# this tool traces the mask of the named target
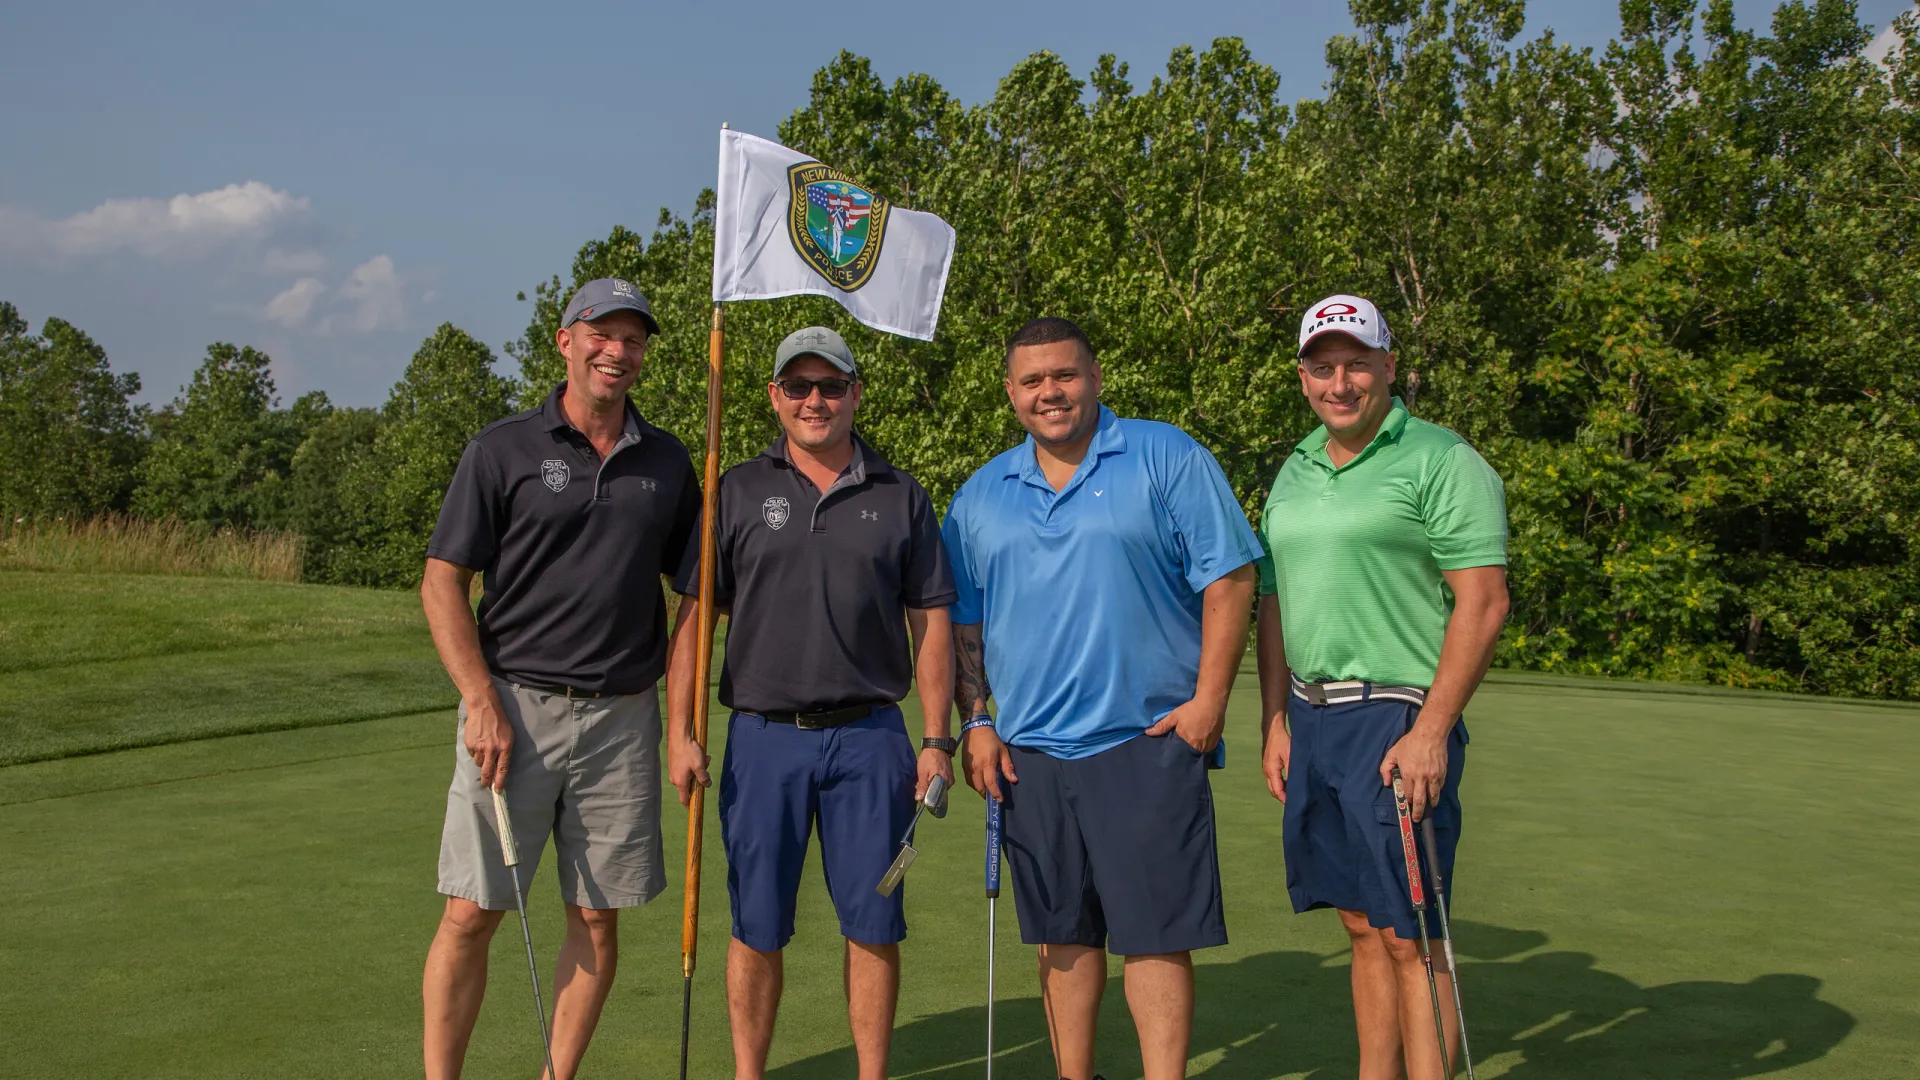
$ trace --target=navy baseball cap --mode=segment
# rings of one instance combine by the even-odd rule
[[[563,329],[580,320],[590,321],[617,310],[635,311],[646,324],[649,334],[659,334],[659,324],[652,314],[649,299],[630,282],[617,278],[602,278],[586,282],[575,291],[568,303],[560,325]]]

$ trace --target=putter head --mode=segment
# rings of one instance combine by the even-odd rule
[[[907,870],[917,858],[917,851],[910,843],[903,843],[898,854],[875,889],[882,896],[890,896],[900,884]]]
[[[930,780],[928,788],[922,800],[922,805],[937,819],[943,819],[948,809],[948,786],[943,777],[936,775]]]

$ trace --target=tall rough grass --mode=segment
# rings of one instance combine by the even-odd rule
[[[0,570],[20,570],[175,575],[285,581],[299,581],[302,567],[302,539],[297,534],[219,530],[173,520],[149,520],[109,514],[86,521],[13,519],[0,520]]]

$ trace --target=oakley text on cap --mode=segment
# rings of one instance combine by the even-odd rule
[[[1313,304],[1303,316],[1299,336],[1297,356],[1303,356],[1310,341],[1324,334],[1335,333],[1345,334],[1369,348],[1392,349],[1392,336],[1386,322],[1373,303],[1363,298],[1348,294],[1335,294]]]

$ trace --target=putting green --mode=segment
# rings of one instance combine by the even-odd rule
[[[1866,1080],[1920,1076],[1920,861],[1910,857],[1920,818],[1902,778],[1920,754],[1920,714],[1904,709],[1764,696],[1663,693],[1527,680],[1489,684],[1474,706],[1457,914],[1469,1019],[1482,1077],[1824,1077]],[[454,729],[447,709],[413,715],[187,742],[0,768],[0,893],[9,903],[0,943],[0,1016],[9,1074],[105,1078],[417,1076],[419,967],[438,912],[433,873]],[[1279,813],[1256,774],[1253,686],[1244,678],[1232,710],[1228,770],[1214,775],[1231,945],[1201,955],[1193,1071],[1221,1080],[1350,1076],[1355,1071],[1341,934],[1329,912],[1292,916],[1284,899]],[[965,1078],[981,1071],[985,935],[979,799],[961,791],[947,820],[929,824],[906,890],[911,925],[893,1075]],[[667,813],[672,885],[658,902],[624,919],[622,970],[583,1076],[670,1075],[678,1050],[680,872],[685,814]],[[853,1074],[840,994],[838,937],[813,861],[772,1061],[779,1080],[825,1080]],[[469,1076],[534,1075],[539,1052],[517,934],[509,922],[495,942],[492,988],[473,1043]],[[731,1075],[721,973],[727,935],[724,864],[710,827],[693,1048],[696,1076]],[[1011,1077],[1050,1075],[1029,950],[1019,946],[1010,899],[1002,908],[998,1067]],[[1113,1080],[1141,1074],[1115,966],[1104,1019],[1100,1069]],[[549,868],[533,884],[534,944],[551,965],[560,927]],[[94,664],[47,662],[30,674],[66,670],[73,686],[101,683]],[[365,593],[366,619],[393,618],[392,594]],[[301,675],[268,665],[262,679],[298,695]],[[325,603],[353,607],[355,593],[327,590]],[[275,600],[297,624],[298,591]],[[217,724],[220,701],[197,703]]]

